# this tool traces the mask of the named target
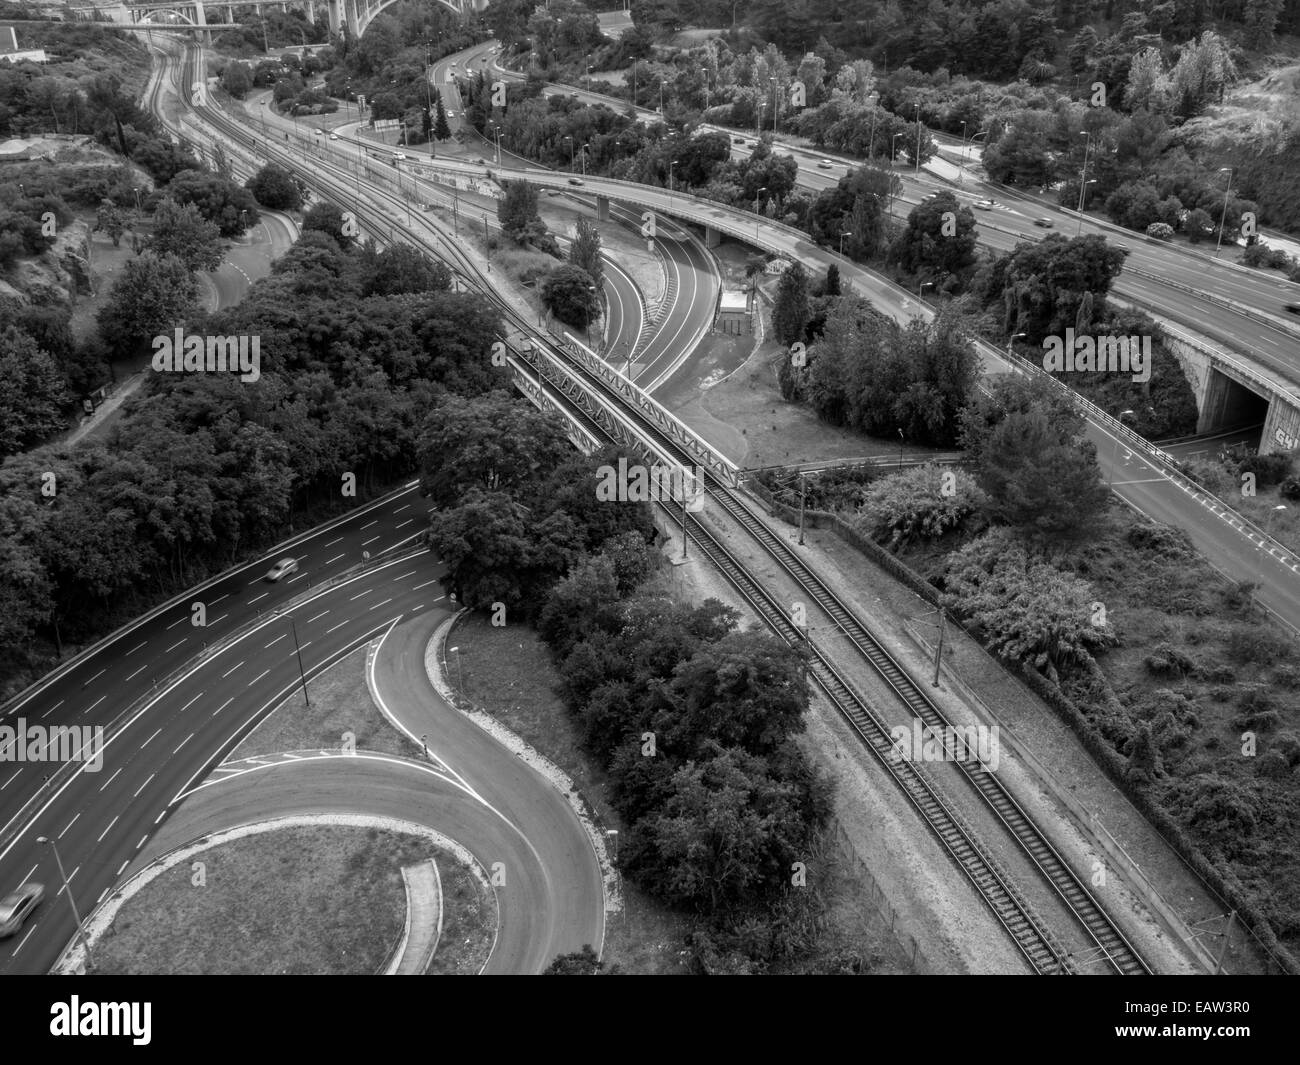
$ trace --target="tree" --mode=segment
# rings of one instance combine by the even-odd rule
[[[584,330],[600,313],[599,291],[591,275],[579,267],[569,264],[561,264],[550,271],[543,280],[539,293],[541,300],[551,313],[562,322]]]
[[[504,195],[498,202],[498,216],[504,236],[520,245],[530,244],[547,253],[558,255],[558,249],[552,236],[538,214],[538,188],[523,180],[501,180]]]
[[[217,225],[204,219],[195,204],[180,205],[167,196],[158,205],[153,215],[154,233],[145,248],[160,257],[175,256],[191,270],[216,270],[222,261],[224,250]]]
[[[274,164],[266,164],[249,181],[246,186],[259,203],[268,208],[275,210],[298,210],[302,205],[302,194],[297,184],[289,173]]]
[[[326,200],[314,205],[305,215],[302,225],[302,230],[304,235],[310,231],[318,231],[329,235],[342,248],[346,249],[353,244],[356,232],[349,232],[348,222],[341,208]]]
[[[837,297],[841,295],[841,287],[840,272],[838,266],[833,263],[828,266],[824,286],[824,295],[828,297]]]
[[[544,971],[542,975],[615,975],[618,971],[618,966],[607,966],[596,954],[588,943],[579,951],[558,955]]]
[[[194,276],[184,262],[172,256],[159,257],[147,252],[136,258],[127,260],[104,305],[96,315],[101,337],[118,358],[144,350],[154,337],[181,327],[196,313],[198,289]]]
[[[362,294],[366,296],[375,295],[385,296],[433,291],[445,291],[451,287],[451,272],[443,263],[434,261],[424,251],[404,243],[396,243],[377,253],[372,252],[372,272],[363,285]]]
[[[576,224],[576,232],[570,247],[569,262],[586,272],[598,288],[603,287],[603,262],[601,252],[601,237],[595,224],[586,218],[579,218]]]
[[[195,203],[203,217],[218,224],[222,236],[231,237],[239,235],[259,220],[256,201],[247,189],[220,175],[191,170],[178,173],[168,185],[168,192],[179,204]]]
[[[959,203],[953,193],[945,191],[925,199],[910,211],[904,232],[890,247],[890,260],[906,272],[915,276],[926,275],[930,276],[959,275],[969,270],[976,263],[976,223],[973,211]]]
[[[810,316],[807,277],[801,264],[794,262],[781,275],[772,312],[773,335],[782,344],[788,346],[801,339]]]
[[[114,248],[120,246],[120,239],[126,227],[125,216],[121,209],[109,199],[103,199],[97,211],[96,223],[92,231],[97,232],[103,231],[107,233],[112,241]]]
[[[240,62],[231,62],[226,67],[221,76],[221,87],[235,99],[242,99],[253,87],[253,73],[247,64]]]
[[[12,325],[6,325],[0,333],[0,377],[6,384],[0,392],[0,458],[39,443],[67,424],[60,413],[70,400],[65,388],[63,376],[51,355],[39,348],[33,339]]]
[[[442,96],[440,90],[435,90],[436,96],[436,114],[432,131],[435,138],[440,141],[446,141],[452,136]]]

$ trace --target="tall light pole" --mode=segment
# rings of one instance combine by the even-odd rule
[[[571,153],[571,173],[576,173],[575,139],[570,135],[565,135],[563,139],[568,141],[570,143]]]
[[[709,79],[709,71],[707,67],[701,69],[703,77],[703,85],[705,97],[705,112],[709,107],[710,92]]]
[[[905,133],[897,133],[893,135],[891,142],[890,157],[891,170],[894,164],[896,156],[896,149],[895,147],[897,139],[906,135]]]
[[[301,650],[296,629],[296,623],[294,619],[290,618],[291,626],[300,673],[300,678],[302,686],[305,704],[310,710],[310,703],[303,665],[301,655]],[[409,206],[408,208],[408,226],[409,224]]]
[[[869,146],[867,157],[868,163],[873,158],[874,148],[874,138],[877,118],[879,111],[879,94],[877,93],[871,97],[869,101],[872,107],[872,121],[870,129]]]
[[[839,253],[842,258],[844,254],[844,239],[847,237],[852,235],[852,231],[843,231],[839,236]]]
[[[1007,348],[1007,354],[1009,357],[1012,353],[1012,347],[1014,340],[1025,337],[1028,334],[1022,332],[1012,334],[1008,339]]]
[[[961,164],[959,167],[959,184],[964,184],[964,175],[966,155],[966,133],[968,122],[967,120],[962,120],[962,131]]]
[[[918,301],[921,300],[924,289],[928,287],[936,287],[934,282],[927,281],[925,282],[921,282],[918,287]]]
[[[670,196],[672,195],[674,186],[674,167],[678,164],[678,160],[670,160],[669,186]]]
[[[586,175],[586,168],[585,170],[587,154],[590,147],[590,143],[585,143],[582,146],[583,155],[582,156],[582,171],[584,178]],[[498,149],[498,164],[499,162],[499,147]]]
[[[756,192],[754,207],[754,212],[759,213],[760,196],[767,191],[767,187],[760,187]]]
[[[49,845],[53,851],[61,880],[76,922],[77,932],[82,940],[87,956],[87,968],[91,967],[93,963],[92,951],[90,941],[85,931],[80,914],[61,860],[55,841],[44,836],[38,836],[37,843]]]
[[[1089,131],[1082,131],[1080,135],[1085,136],[1085,150],[1080,179],[1080,190],[1077,210],[1078,214],[1078,220],[1076,232],[1076,237],[1081,235],[1084,201],[1087,186],[1086,173],[1091,138]]]
[[[1114,439],[1114,444],[1112,452],[1112,464],[1108,476],[1107,486],[1108,491],[1112,489],[1113,485],[1114,470],[1117,463],[1117,455],[1119,443],[1119,434],[1117,433]],[[1133,410],[1125,410],[1120,412],[1117,419],[1122,425],[1126,417],[1135,415]]]
[[[1255,583],[1257,588],[1262,583],[1262,564],[1265,542],[1271,538],[1271,530],[1273,517],[1277,512],[1288,510],[1287,506],[1279,503],[1271,508],[1266,519],[1263,540],[1261,540],[1257,557],[1257,579]]]
[[[778,110],[777,89],[776,80],[774,76],[770,76],[768,80],[772,82],[773,96],[773,129],[774,139],[778,131]]]
[[[1224,201],[1215,252],[1216,258],[1219,254],[1221,246],[1224,228],[1226,221],[1226,216],[1232,179],[1232,172],[1231,168],[1220,168],[1218,173],[1227,173],[1228,177],[1225,189]]]
[[[456,657],[458,673],[458,687],[464,692],[463,674],[463,670],[458,646],[454,646],[449,649]]]
[[[919,117],[919,101],[917,101],[915,107],[915,119],[917,127],[917,144],[916,157],[914,161],[914,176],[919,176],[919,169],[921,149],[921,133],[922,129]]]

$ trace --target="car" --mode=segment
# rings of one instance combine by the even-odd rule
[[[821,169],[831,169],[834,164],[830,159],[822,159],[817,162],[817,167]]]
[[[487,161],[481,157],[476,157],[474,161],[476,165],[487,165]]]
[[[985,210],[991,210],[996,206],[996,202],[991,199],[976,200],[973,205],[976,209]]]
[[[568,179],[568,183],[573,186],[582,186],[585,184],[581,179],[575,178]]]
[[[392,157],[396,160],[400,160],[404,161],[407,157],[404,153],[400,152],[394,152]]]
[[[1300,315],[1300,303],[1288,303],[1283,306],[1285,310],[1292,314]]]
[[[736,137],[733,139],[733,143],[739,145],[746,145],[748,141],[741,137]]]
[[[266,574],[265,579],[270,582],[274,583],[279,581],[288,575],[299,571],[299,563],[294,557],[285,557],[276,562]]]
[[[1123,252],[1128,253],[1130,249],[1128,245],[1121,243],[1115,243],[1113,247]]]
[[[329,132],[329,140],[336,141],[340,139],[338,135],[333,132]]]
[[[27,882],[0,901],[0,937],[12,936],[20,931],[25,920],[42,900],[44,896],[44,888],[42,884],[34,882]]]
[[[325,131],[321,128],[317,128],[313,131],[318,135],[324,135]]]
[[[1041,228],[1053,228],[1054,224],[1051,219],[1043,217],[1040,217],[1033,219],[1033,224]]]
[[[572,99],[579,99],[579,92],[574,91],[569,94]]]

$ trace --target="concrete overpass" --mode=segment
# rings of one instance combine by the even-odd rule
[[[331,34],[345,32],[354,39],[361,37],[377,15],[397,0],[177,0],[169,3],[164,0],[146,0],[98,7],[73,7],[66,9],[76,16],[106,18],[113,24],[174,26],[177,20],[186,26],[204,29],[213,24],[234,25],[233,9],[252,7],[259,11],[268,8],[285,12],[291,8],[304,10],[309,22],[315,23],[318,7],[326,7]],[[461,15],[469,15],[484,10],[491,0],[431,0]],[[168,14],[170,19],[159,21]]]

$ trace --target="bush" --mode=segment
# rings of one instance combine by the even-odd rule
[[[1283,480],[1279,486],[1279,492],[1281,496],[1289,501],[1300,501],[1300,479],[1292,476]]]
[[[1293,648],[1292,641],[1269,625],[1239,626],[1232,631],[1228,638],[1228,650],[1237,662],[1272,665],[1280,660],[1291,657]]]
[[[935,539],[960,526],[982,504],[982,493],[966,473],[932,464],[881,478],[868,488],[864,503],[851,523],[865,534],[894,550],[918,538]]]
[[[1190,657],[1167,643],[1160,643],[1144,660],[1144,665],[1149,672],[1158,677],[1181,677],[1193,672],[1194,665]]]
[[[1173,227],[1165,222],[1154,222],[1147,226],[1145,231],[1147,236],[1166,241],[1172,240],[1175,232]]]

